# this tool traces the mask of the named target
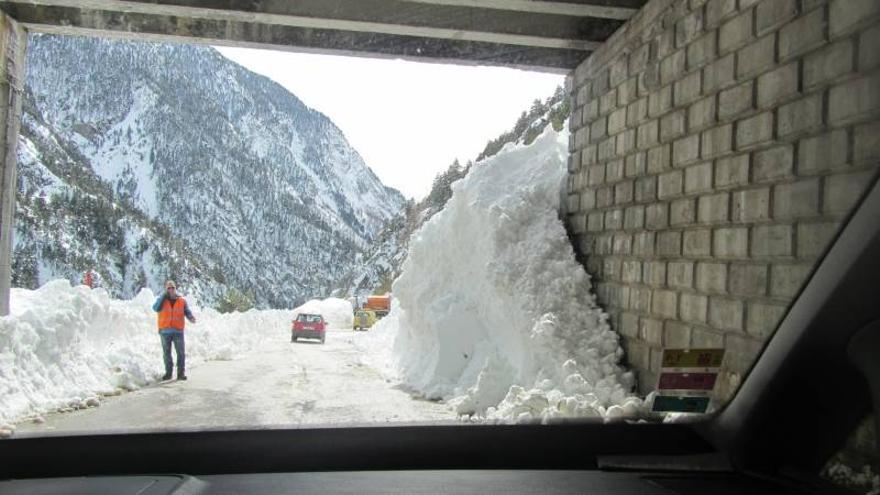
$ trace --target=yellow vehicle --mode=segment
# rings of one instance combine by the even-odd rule
[[[353,327],[354,331],[361,330],[366,330],[372,327],[378,319],[375,311],[369,310],[356,310],[354,314]]]

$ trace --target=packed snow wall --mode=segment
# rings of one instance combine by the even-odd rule
[[[453,195],[444,209],[414,234],[401,275],[392,286],[397,300],[391,315],[377,325],[376,332],[396,333],[393,355],[404,383],[428,397],[449,399],[460,413],[508,420],[546,419],[569,416],[615,416],[636,414],[642,402],[630,394],[634,378],[618,364],[622,354],[617,335],[609,326],[606,314],[597,306],[588,275],[577,261],[559,214],[561,185],[566,176],[568,133],[556,133],[549,127],[531,146],[507,146],[502,152],[474,166],[467,177],[453,184]]]

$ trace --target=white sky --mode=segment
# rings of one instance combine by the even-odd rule
[[[327,115],[344,133],[349,142],[362,156],[367,164],[385,184],[399,189],[405,196],[420,199],[429,192],[433,178],[458,158],[463,165],[477,156],[488,141],[511,128],[522,111],[527,111],[533,101],[550,97],[557,86],[564,84],[564,76],[500,68],[456,66],[378,59],[358,58],[227,47],[215,47],[226,57],[281,84],[309,106]]]

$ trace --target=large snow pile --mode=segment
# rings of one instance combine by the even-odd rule
[[[568,133],[555,133],[549,127],[531,146],[507,146],[501,153],[474,166],[467,177],[453,184],[453,195],[445,208],[412,236],[409,255],[392,289],[398,300],[389,318],[373,330],[395,334],[394,355],[404,383],[430,398],[448,398],[460,414],[473,414],[503,421],[544,420],[557,417],[614,417],[637,414],[642,402],[630,394],[634,377],[618,365],[622,353],[617,334],[609,327],[606,314],[597,306],[588,275],[576,260],[559,214],[561,189],[566,172]]]
[[[334,329],[352,329],[353,321],[353,308],[352,303],[344,299],[334,298],[329,298],[321,300],[310,300],[292,311],[296,315],[302,313],[322,315],[329,328]]]
[[[148,289],[144,289],[132,300],[114,300],[102,289],[91,290],[84,286],[73,287],[65,280],[55,280],[36,290],[13,289],[11,295],[11,314],[0,319],[0,422],[14,422],[25,417],[67,407],[80,407],[97,402],[97,395],[117,393],[121,390],[131,390],[158,380],[164,371],[160,343],[156,328],[156,313],[151,310],[156,296]],[[288,330],[292,315],[290,311],[250,311],[246,313],[220,314],[211,309],[202,309],[189,302],[198,322],[186,326],[187,369],[207,360],[233,358],[256,347],[266,338]]]
[[[398,303],[395,301],[389,314],[375,323],[367,332],[353,334],[353,343],[362,349],[361,361],[378,371],[387,381],[400,381],[400,375],[393,352],[396,337],[398,333],[399,323],[399,312],[394,307]]]

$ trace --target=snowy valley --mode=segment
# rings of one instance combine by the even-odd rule
[[[530,146],[510,144],[494,157],[476,163],[465,178],[453,184],[449,203],[415,233],[401,275],[394,284],[395,302],[391,314],[366,333],[351,332],[351,315],[342,299],[315,300],[291,311],[252,310],[246,313],[220,314],[208,308],[195,307],[200,321],[187,330],[189,352],[193,354],[192,376],[219,359],[240,372],[268,359],[292,367],[282,375],[305,378],[328,357],[336,366],[326,380],[308,379],[313,395],[307,412],[331,406],[327,389],[344,390],[332,396],[357,396],[363,387],[388,390],[387,401],[397,401],[405,389],[433,404],[406,414],[385,414],[364,399],[362,409],[351,406],[346,416],[316,413],[305,419],[303,407],[275,408],[264,424],[316,423],[331,417],[344,422],[404,421],[467,418],[480,421],[546,421],[562,417],[637,417],[643,410],[642,401],[631,394],[632,376],[618,364],[622,354],[618,341],[590,292],[590,278],[576,262],[558,214],[567,135],[548,128]],[[26,423],[23,429],[82,428],[84,424],[65,417],[42,418],[48,411],[67,410],[89,422],[87,407],[107,401],[111,407],[132,407],[105,398],[132,389],[151,397],[162,373],[156,347],[151,291],[147,289],[129,302],[111,298],[106,291],[56,281],[36,291],[18,289],[13,292],[13,315],[0,321],[2,421]],[[291,320],[299,312],[323,313],[329,324],[328,345],[316,354],[301,347],[313,344],[287,342]],[[185,387],[160,385],[161,393],[186,394]],[[220,419],[208,425],[229,425],[230,418]],[[148,428],[159,425],[136,421],[133,426]],[[119,413],[120,428],[131,420]],[[256,418],[243,411],[233,418]],[[513,187],[513,183],[530,183],[530,187]],[[463,253],[476,253],[463,263]]]
[[[242,388],[258,392],[235,399],[241,411],[225,418],[205,419],[205,426],[302,424],[329,421],[359,422],[469,419],[476,421],[548,421],[562,417],[636,418],[644,411],[643,401],[632,393],[634,377],[619,364],[624,352],[591,291],[590,277],[576,260],[560,215],[569,136],[563,125],[569,109],[562,90],[523,113],[511,131],[490,142],[477,161],[453,165],[436,179],[429,197],[415,204],[380,183],[332,123],[276,84],[228,62],[211,48],[83,40],[38,36],[33,39],[22,137],[16,263],[11,315],[0,322],[0,421],[26,429],[83,428],[96,423],[88,408],[107,402],[100,417],[124,428],[139,397],[162,396],[173,402],[189,389],[208,395],[231,385],[200,377],[200,368],[225,377],[253,375]],[[151,302],[166,277],[177,278],[200,320],[186,329],[193,381],[186,386],[162,384]],[[367,332],[353,332],[349,294],[389,290],[395,294],[391,313]],[[326,347],[288,340],[292,320],[300,313],[322,314],[329,328]],[[232,290],[246,292],[259,306],[280,308],[221,313],[211,308]],[[87,268],[96,268],[103,286],[94,290],[79,284],[78,275]],[[417,403],[409,413],[394,414],[377,403]],[[356,397],[346,414],[336,416],[334,397]],[[71,52],[94,71],[76,71]],[[162,427],[145,419],[127,425],[148,428]],[[193,403],[194,407],[223,410],[213,404]],[[283,381],[291,378],[301,385],[294,391]],[[87,88],[74,94],[64,90],[72,86]],[[260,395],[276,398],[269,407]],[[316,371],[330,380],[314,380]]]

